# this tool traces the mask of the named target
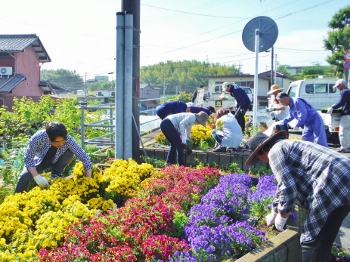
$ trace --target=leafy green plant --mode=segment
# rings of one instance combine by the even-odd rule
[[[240,169],[238,164],[234,162],[230,163],[225,169],[227,171],[232,173],[236,173],[238,174],[245,173]]]
[[[145,163],[151,164],[153,166],[157,168],[161,168],[165,166],[166,162],[165,160],[161,159],[154,158],[150,157],[142,156],[140,157],[142,162]]]
[[[184,234],[184,230],[185,224],[186,226],[189,221],[189,217],[187,217],[185,213],[180,211],[175,211],[174,218],[173,222],[177,230],[177,235],[176,233],[175,237],[179,237],[179,238],[183,236]]]
[[[272,170],[265,167],[260,167],[258,168],[250,168],[249,170],[249,174],[259,176],[267,174],[273,174]]]

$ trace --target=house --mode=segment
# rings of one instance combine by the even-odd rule
[[[287,72],[291,75],[301,74],[300,73],[302,72],[303,66],[286,66],[285,68]]]
[[[256,89],[254,83],[254,75],[246,74],[236,74],[238,75],[215,76],[207,76],[208,82],[208,91],[211,99],[217,99],[222,92],[222,88],[221,86],[223,82],[233,82],[239,86],[243,86],[250,87],[256,93]],[[258,91],[257,96],[258,102],[258,106],[265,107],[268,103],[268,98],[267,93],[270,89],[271,83],[271,71],[267,71],[265,72],[259,73],[258,78]],[[281,87],[285,88],[286,91],[290,83],[295,80],[295,79],[283,74],[279,72],[276,72],[276,83]]]
[[[100,100],[102,104],[103,103],[109,103],[109,99],[112,98],[110,99],[115,99],[115,90],[99,90],[101,91],[97,91],[96,94],[95,98]]]
[[[51,62],[51,59],[48,54],[39,38],[36,34],[26,34],[10,35],[0,34],[0,106],[6,106],[8,110],[12,111],[13,102],[13,98],[29,97],[36,101],[38,101],[43,94],[50,94],[57,98],[59,97],[68,95],[68,91],[48,81],[40,81],[40,67],[45,63]]]
[[[154,87],[148,84],[140,84],[140,111],[150,110],[155,109],[158,104],[159,106],[160,100],[160,92],[161,88],[159,87]],[[156,110],[153,110],[152,114],[156,113],[154,111]]]

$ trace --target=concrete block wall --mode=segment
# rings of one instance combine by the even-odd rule
[[[185,154],[185,166],[195,166],[202,162],[205,165],[209,164],[213,166],[224,167],[229,165],[232,163],[237,163],[238,167],[242,170],[247,170],[254,168],[258,168],[262,167],[269,168],[269,164],[259,160],[254,163],[248,167],[245,164],[246,161],[251,154],[251,150],[244,150],[228,152],[223,153],[207,152],[203,151],[193,150],[192,154],[188,155]],[[140,150],[140,155],[144,157],[146,151],[147,156],[152,158],[163,159],[165,160],[169,149],[145,148]]]

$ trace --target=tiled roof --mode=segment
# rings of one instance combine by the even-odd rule
[[[23,81],[27,80],[26,79],[26,77],[22,74],[15,74],[14,76],[7,78],[0,78],[0,93],[8,93],[19,84]]]
[[[32,46],[38,56],[39,60],[39,62],[43,63],[44,62],[51,62],[51,60],[49,56],[41,42],[39,38],[36,34],[20,34],[16,35],[0,34],[0,52],[21,52],[26,48],[29,46]]]
[[[286,78],[293,79],[294,79],[293,77],[286,75],[277,71],[276,72],[276,77]],[[271,70],[268,71],[260,73],[259,74],[260,78],[262,76],[267,77],[271,77]]]

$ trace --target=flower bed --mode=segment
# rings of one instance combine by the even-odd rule
[[[162,260],[177,261],[221,261],[227,258],[238,258],[256,247],[266,239],[265,234],[246,222],[246,215],[255,200],[266,206],[265,200],[271,195],[261,196],[265,182],[251,188],[251,178],[247,175],[236,174],[221,176],[218,169],[208,167],[196,169],[171,166],[158,171],[148,164],[139,165],[133,161],[117,160],[103,173],[94,167],[93,179],[84,178],[81,162],[74,168],[74,179],[55,179],[49,189],[35,188],[28,192],[10,196],[0,205],[0,261],[7,261],[119,261],[158,261]],[[253,196],[260,193],[260,197]]]

